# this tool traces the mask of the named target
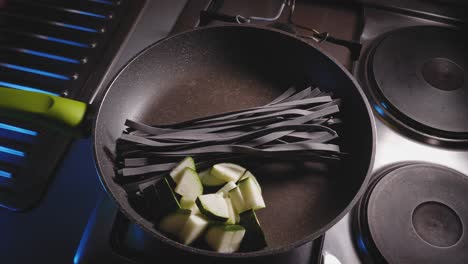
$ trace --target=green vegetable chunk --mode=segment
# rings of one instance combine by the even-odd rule
[[[192,157],[186,157],[170,172],[170,175],[175,182],[178,183],[180,179],[182,172],[185,168],[189,168],[195,171],[196,170],[195,163]]]
[[[231,199],[228,197],[224,197],[225,200],[227,205],[229,216],[228,220],[225,222],[228,224],[235,224],[239,222],[239,216],[235,211],[234,207],[233,207]]]
[[[186,198],[191,200],[195,200],[199,195],[203,194],[203,187],[201,183],[200,179],[198,175],[193,169],[189,168],[186,168],[181,171],[179,178],[179,181],[174,191],[179,194]]]
[[[180,205],[179,200],[180,196],[174,192],[173,188],[171,186],[170,180],[167,178],[163,178],[156,183],[155,186],[159,202],[161,213],[165,214],[169,212],[173,212],[181,208]]]
[[[236,213],[239,214],[247,210],[249,210],[248,209],[244,200],[244,198],[238,186],[228,192],[229,196],[231,200]]]
[[[202,195],[197,198],[196,203],[202,214],[203,214],[213,220],[222,222],[226,222],[229,218],[229,213],[227,204],[222,194],[205,194],[207,195]]]
[[[238,165],[231,163],[220,163],[218,164],[217,164],[212,167],[211,174],[215,177],[226,182],[234,181],[235,182],[239,180],[246,170],[246,169]]]
[[[250,177],[255,182],[259,189],[260,193],[262,192],[261,186],[260,185],[257,179],[250,171],[246,171],[243,175],[239,180],[240,181],[241,181]]]
[[[182,197],[180,200],[180,202],[181,208],[191,210],[192,214],[201,214],[200,210],[199,210],[197,205],[196,204],[195,200],[191,200],[186,198],[187,197]]]
[[[223,187],[216,192],[216,193],[220,193],[224,195],[224,196],[228,195],[228,192],[238,186],[234,183],[236,182],[231,181],[231,182],[226,183]]]
[[[243,180],[238,183],[238,187],[241,193],[244,200],[246,210],[247,209],[252,209],[256,210],[261,209],[266,207],[263,197],[259,188],[258,187],[257,183],[254,181],[252,177],[250,177]]]
[[[196,240],[201,236],[208,225],[209,221],[202,216],[194,214],[191,214],[188,218],[179,235],[180,240],[183,244],[188,245],[192,243]]]
[[[165,232],[174,236],[178,236],[180,232],[186,223],[191,213],[191,211],[190,210],[180,209],[175,212],[171,213],[166,216],[160,221],[159,226],[158,226],[161,231]]]
[[[213,187],[222,185],[226,182],[224,180],[214,177],[211,173],[211,168],[200,173],[199,176],[203,185],[206,186]]]
[[[241,244],[241,250],[246,251],[253,251],[262,249],[266,247],[267,245],[264,233],[262,229],[259,221],[256,215],[254,210],[248,210],[240,215],[240,223],[246,230],[245,236]]]
[[[221,253],[231,253],[236,252],[239,248],[246,231],[243,226],[237,225],[214,225],[209,228],[205,236],[205,240],[210,247],[214,250]]]

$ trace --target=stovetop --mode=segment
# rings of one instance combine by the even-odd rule
[[[74,140],[53,174],[44,196],[35,207],[22,213],[5,209],[0,211],[1,231],[3,244],[0,250],[1,263],[31,263],[35,261],[53,263],[161,263],[168,250],[123,217],[104,191],[97,176],[92,155],[92,143],[90,138]],[[362,4],[328,4],[324,2],[314,3],[299,0],[295,9],[296,22],[329,32],[338,38],[360,42],[363,46],[360,60],[353,62],[349,49],[326,42],[312,44],[322,49],[348,68],[359,79],[362,62],[375,40],[391,30],[412,26],[423,25],[465,28],[463,17],[465,5],[453,2],[457,8],[448,8],[446,4],[441,6],[435,1],[424,4],[419,1],[366,1]],[[214,7],[212,1],[152,0],[146,2],[129,30],[129,35],[123,38],[121,46],[109,60],[108,66],[89,79],[95,89],[83,89],[77,98],[92,103],[98,100],[113,77],[125,63],[148,45],[168,35],[194,28],[199,21],[199,11]],[[450,147],[430,138],[422,140],[387,120],[385,111],[379,103],[371,101],[374,108],[378,139],[372,178],[396,164],[421,162],[441,165],[459,172],[468,176],[468,153],[467,149]],[[365,257],[370,251],[363,238],[356,234],[354,221],[357,210],[353,210],[324,235],[321,239],[305,245],[276,263],[341,263],[345,264],[372,263]],[[225,14],[267,16],[273,15],[282,1],[230,1],[217,1],[216,10]],[[214,24],[223,22],[213,21]]]
[[[467,148],[454,146],[449,147],[443,142],[430,137],[420,137],[389,121],[386,115],[385,105],[371,99],[371,103],[374,109],[377,131],[376,155],[372,172],[372,177],[377,177],[393,167],[408,164],[429,164],[440,165],[457,171],[468,176],[468,165],[466,161],[468,157]],[[430,20],[405,13],[388,12],[388,10],[370,6],[364,9],[366,20],[360,40],[364,47],[361,60],[355,64],[353,71],[354,75],[360,78],[362,71],[362,62],[376,40],[388,33],[403,28],[419,26],[453,27],[458,21],[439,20],[437,16]],[[336,225],[326,233],[323,254],[332,260],[328,263],[381,263],[381,260],[370,257],[371,253],[362,236],[356,233],[356,219],[357,209],[347,215]],[[368,87],[362,84],[368,95]],[[399,228],[397,225],[390,228]]]

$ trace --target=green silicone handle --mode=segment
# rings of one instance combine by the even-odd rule
[[[79,125],[83,120],[85,115],[87,106],[85,103],[61,97],[34,92],[25,91],[0,87],[0,109],[6,109],[37,114],[47,118],[49,118],[65,124],[72,127]]]

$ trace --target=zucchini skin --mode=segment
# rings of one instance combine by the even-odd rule
[[[240,225],[244,227],[246,231],[239,250],[247,252],[259,250],[265,248],[267,245],[266,239],[263,231],[254,210],[249,210],[240,214]]]
[[[225,222],[229,219],[215,215],[209,211],[204,208],[202,203],[201,202],[199,198],[196,199],[196,204],[198,207],[201,213],[206,216],[210,219],[216,221],[224,223]]]

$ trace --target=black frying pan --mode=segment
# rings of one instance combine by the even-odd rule
[[[277,30],[251,26],[239,26],[208,27],[179,34],[160,41],[147,48],[124,67],[111,84],[101,102],[94,125],[94,146],[96,163],[102,183],[126,216],[173,249],[185,254],[207,257],[221,257],[237,262],[241,258],[277,255],[288,251],[320,236],[346,214],[364,190],[374,156],[375,130],[370,108],[358,84],[345,69],[324,53],[292,35]],[[267,208],[257,211],[270,245],[263,250],[245,253],[223,254],[184,245],[168,238],[158,231],[151,220],[143,217],[131,204],[128,193],[115,180],[115,141],[121,135],[126,118],[150,124],[168,124],[206,115],[266,104],[293,84],[300,88],[311,84],[342,98],[341,116],[344,124],[340,131],[340,143],[343,150],[349,154],[336,166],[328,170],[319,164],[300,164],[296,162],[272,163],[254,168],[262,186]]]

